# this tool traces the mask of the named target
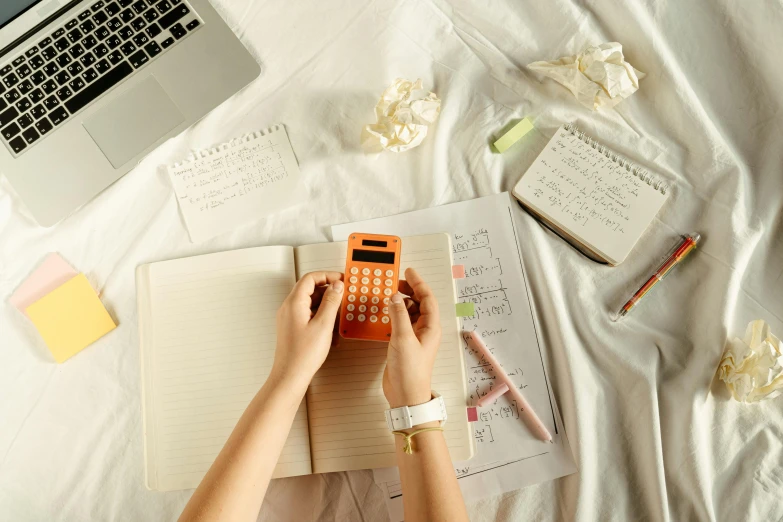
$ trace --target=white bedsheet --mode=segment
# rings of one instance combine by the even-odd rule
[[[779,520],[783,515],[783,398],[751,406],[736,404],[713,378],[727,335],[741,335],[748,320],[762,318],[783,335],[783,136],[781,132],[783,19],[779,3],[718,1],[646,2],[380,0],[366,1],[214,0],[218,8],[263,66],[262,77],[185,133],[165,144],[107,191],[52,229],[38,228],[4,178],[0,182],[0,520],[174,520],[191,492],[157,493],[144,489],[134,269],[139,263],[240,247],[327,241],[330,224],[387,215],[509,190],[562,121],[571,121],[676,183],[675,192],[627,262],[615,269],[592,263],[525,214],[520,233],[549,352],[548,367],[580,473],[468,506],[473,520]],[[308,187],[308,203],[202,244],[190,244],[167,178],[159,166],[183,158],[189,150],[208,146],[277,122],[285,123]],[[27,321],[6,302],[11,292],[46,252],[58,251],[97,286],[120,328],[67,363],[57,366]],[[382,496],[368,471],[279,480],[270,487],[261,520],[387,520]],[[577,53],[590,43],[621,41],[628,61],[647,74],[638,92],[612,111],[593,113],[582,107],[565,89],[524,69],[526,63]],[[443,101],[441,117],[421,148],[402,154],[364,155],[359,149],[360,128],[373,120],[373,108],[382,90],[397,76],[423,80]],[[678,232],[701,231],[704,245],[625,322],[612,324],[607,317],[648,273]],[[487,144],[507,122],[525,116],[534,117],[537,131],[503,156],[491,152]]]

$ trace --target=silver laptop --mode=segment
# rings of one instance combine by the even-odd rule
[[[56,223],[132,169],[143,156],[166,139],[182,131],[258,76],[261,69],[207,0],[0,0],[0,172],[7,177],[36,220],[45,227]]]

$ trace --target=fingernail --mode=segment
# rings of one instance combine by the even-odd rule
[[[392,303],[397,304],[399,304],[403,302],[403,296],[399,293],[395,293],[391,298]]]
[[[344,285],[343,281],[339,280],[332,284],[332,288],[338,293],[342,293],[344,289]]]

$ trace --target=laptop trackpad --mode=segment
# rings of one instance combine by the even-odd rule
[[[82,124],[114,167],[119,168],[140,153],[152,145],[184,121],[184,117],[162,87],[154,77],[150,76],[92,115]]]

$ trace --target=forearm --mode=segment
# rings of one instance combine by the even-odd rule
[[[244,412],[225,445],[192,497],[181,516],[179,521],[211,521],[215,520],[250,521],[256,520],[273,471],[288,435],[297,410],[305,393],[307,384],[279,378],[272,374]]]
[[[403,449],[405,442],[403,437],[396,435],[396,454],[400,472],[406,521],[410,522],[425,521],[468,521],[467,514],[447,447],[443,432],[439,431],[418,433],[412,438],[413,454],[406,454]],[[438,426],[438,422],[417,426],[407,433],[427,427]]]

